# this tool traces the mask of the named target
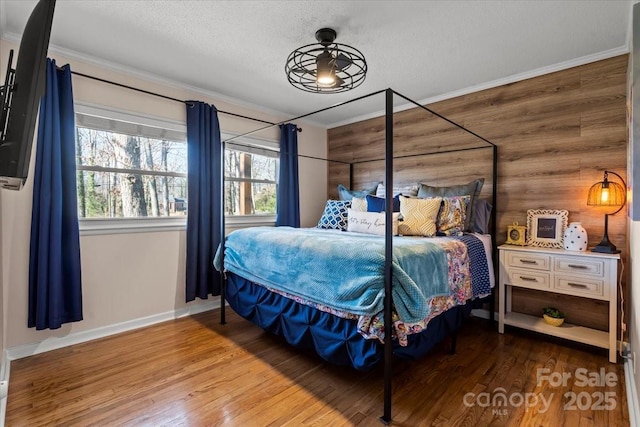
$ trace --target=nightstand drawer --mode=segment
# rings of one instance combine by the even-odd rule
[[[580,277],[563,276],[559,274],[555,276],[554,285],[554,289],[561,290],[565,293],[578,296],[599,297],[604,297],[604,281],[600,280]]]
[[[507,273],[508,273],[509,285],[537,289],[543,289],[548,290],[550,287],[550,274],[544,272],[524,269],[510,268]]]
[[[561,273],[565,273],[587,275],[598,277],[604,277],[604,260],[579,259],[567,257],[556,257],[554,268],[555,272]]]
[[[550,256],[542,254],[538,254],[521,252],[507,252],[507,265],[512,267],[541,270],[550,271]]]

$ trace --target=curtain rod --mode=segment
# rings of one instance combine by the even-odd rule
[[[78,72],[72,70],[71,73],[72,74],[109,84],[120,87],[143,93],[154,96],[173,101],[185,104],[190,106],[193,105],[190,101],[183,100],[165,95],[131,86],[116,82],[101,78]],[[277,124],[275,123],[260,119],[226,111],[221,110],[217,110],[217,112],[228,115],[259,122],[271,125],[272,126]],[[297,127],[298,132],[302,132],[302,128]]]

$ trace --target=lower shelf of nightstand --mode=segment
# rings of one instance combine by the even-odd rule
[[[504,320],[504,324],[538,332],[603,348],[609,348],[609,333],[607,332],[580,326],[565,323],[558,327],[547,324],[542,317],[537,317],[520,313],[511,312],[505,314]]]

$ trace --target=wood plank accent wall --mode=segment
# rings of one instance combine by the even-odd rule
[[[586,206],[587,193],[591,185],[601,180],[605,169],[615,171],[625,178],[626,172],[628,139],[626,114],[628,54],[431,104],[429,108],[453,120],[498,145],[497,242],[501,245],[506,239],[506,227],[515,221],[526,225],[526,209],[568,209],[570,222],[580,221],[588,232],[590,246],[596,245],[602,237],[605,211]],[[462,183],[481,176],[487,178],[481,197],[491,197],[491,149],[432,156],[409,157],[395,161],[394,183],[424,182],[435,185]],[[431,151],[440,151],[462,146],[480,146],[473,139],[421,109],[417,108],[394,114],[395,157]],[[328,130],[328,158],[350,162],[384,158],[384,118],[376,118]],[[607,308],[581,300],[556,300],[554,304],[562,304],[569,316],[593,327],[606,328]],[[373,161],[355,166],[353,188],[359,189],[384,179],[384,161]],[[623,252],[623,259],[627,259],[626,216],[623,212],[609,219],[609,237]],[[337,198],[336,184],[349,185],[349,170],[347,166],[328,162],[328,198]],[[542,296],[522,292],[514,294],[514,309],[537,314],[542,306],[551,303]]]

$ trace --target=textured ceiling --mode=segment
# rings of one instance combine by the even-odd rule
[[[625,52],[632,0],[618,1],[247,1],[163,1],[57,0],[50,46],[117,66],[139,71],[218,94],[225,100],[235,99],[242,105],[252,105],[293,117],[389,87],[416,100],[426,100],[526,74],[533,70],[548,69],[586,57],[601,58]],[[289,53],[299,46],[315,42],[314,32],[321,27],[332,27],[339,33],[336,42],[352,45],[364,53],[370,69],[365,82],[353,91],[332,95],[301,92],[288,84],[284,71],[284,63]],[[36,1],[0,0],[0,35],[8,39],[18,39]],[[380,111],[383,105],[380,97],[376,102],[362,102],[310,118],[315,122],[330,125]]]

